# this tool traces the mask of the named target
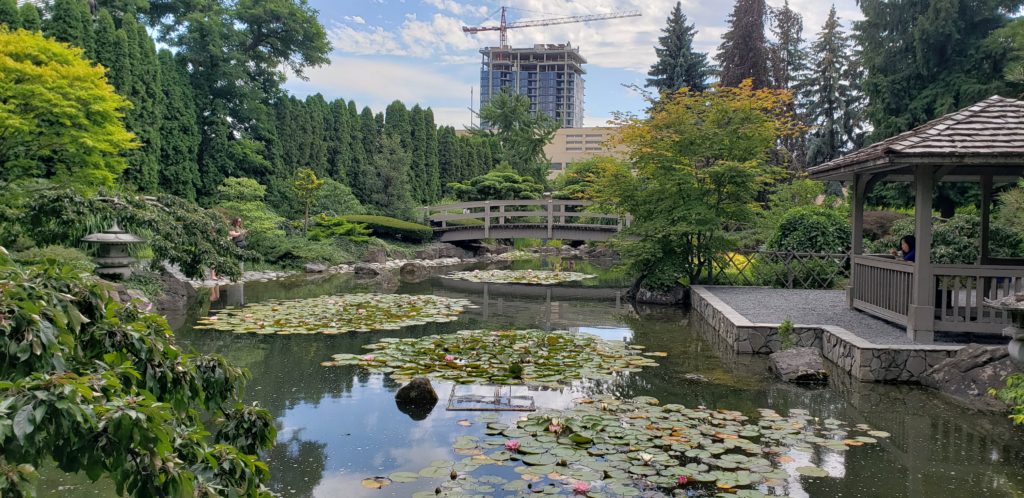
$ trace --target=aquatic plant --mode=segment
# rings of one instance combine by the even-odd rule
[[[580,379],[606,379],[617,373],[639,371],[643,368],[658,365],[651,357],[666,356],[662,352],[644,353],[642,346],[632,346],[620,341],[608,341],[592,335],[565,331],[519,330],[468,330],[451,334],[405,339],[386,338],[379,343],[363,346],[373,352],[373,359],[353,354],[336,354],[322,366],[357,365],[369,371],[389,374],[394,380],[403,382],[419,376],[428,376],[464,384],[522,384],[558,386]]]
[[[510,283],[540,285],[550,285],[594,278],[594,275],[590,275],[574,272],[550,271],[522,270],[475,270],[473,271],[455,272],[445,275],[444,278],[456,279],[482,283]]]
[[[327,296],[298,300],[273,300],[243,307],[220,310],[210,317],[199,320],[196,329],[209,329],[242,333],[271,334],[333,334],[379,330],[396,330],[404,327],[434,322],[452,322],[470,305],[470,301],[425,295],[351,294],[338,296]]]

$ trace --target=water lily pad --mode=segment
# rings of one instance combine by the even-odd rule
[[[829,475],[827,471],[818,467],[814,466],[803,466],[795,469],[799,474],[812,477],[828,477]]]
[[[393,482],[400,483],[408,483],[413,482],[417,480],[421,477],[418,473],[410,472],[394,472],[388,476]]]
[[[351,294],[338,296],[323,296],[309,299],[267,301],[239,308],[230,308],[217,311],[215,315],[198,321],[200,328],[244,333],[292,335],[297,334],[336,334],[356,331],[393,330],[408,326],[433,322],[452,322],[470,305],[470,301],[426,295]]]
[[[626,365],[642,368],[658,366],[651,358],[634,357],[623,342],[605,340],[593,335],[566,331],[535,330],[471,330],[398,341],[383,341],[365,346],[371,353],[363,356],[344,354],[333,355],[333,361],[323,363],[330,366],[357,365],[372,372],[389,373],[399,381],[423,375],[464,384],[526,384],[557,387],[586,377],[592,379],[595,372],[610,375],[627,371]],[[493,435],[503,430],[505,425],[491,421],[488,425],[488,434]],[[531,429],[547,429],[547,425]],[[579,444],[590,443],[581,439]],[[505,435],[515,437],[506,431]]]
[[[392,480],[387,477],[379,476],[368,478],[361,480],[362,486],[367,488],[374,489],[380,489],[389,485],[392,484]]]
[[[521,270],[473,270],[475,271],[454,272],[443,276],[446,278],[486,283],[509,283],[539,285],[550,285],[582,280],[595,277],[595,276],[574,272]]]

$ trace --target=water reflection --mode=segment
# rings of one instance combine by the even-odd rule
[[[452,384],[434,383],[441,400],[424,420],[414,420],[398,410],[393,396],[399,386],[381,375],[370,375],[352,366],[325,368],[318,364],[336,353],[355,353],[385,337],[410,338],[476,328],[531,328],[576,330],[643,346],[649,351],[666,351],[670,356],[657,359],[662,366],[605,380],[582,381],[562,390],[532,390],[527,393],[542,408],[570,407],[574,400],[605,392],[625,397],[649,394],[667,403],[735,409],[753,415],[759,407],[783,412],[799,407],[820,418],[834,418],[891,432],[893,437],[843,453],[821,449],[793,453],[792,468],[813,463],[828,470],[834,478],[790,478],[784,489],[790,496],[835,497],[1019,496],[1024,490],[1024,432],[1010,427],[1005,417],[973,413],[918,387],[858,383],[835,371],[828,387],[811,389],[780,383],[767,376],[765,358],[732,353],[704,323],[677,310],[656,308],[635,310],[622,302],[619,287],[583,287],[529,288],[460,282],[435,277],[419,283],[403,283],[398,292],[469,299],[477,306],[454,323],[424,325],[387,333],[353,333],[334,336],[266,336],[183,330],[178,337],[202,351],[218,352],[253,371],[246,398],[269,409],[280,425],[278,446],[264,455],[272,470],[272,489],[284,496],[402,497],[436,486],[427,480],[369,491],[359,484],[363,478],[400,471],[417,471],[439,460],[461,460],[449,447],[458,435],[482,436],[486,425],[476,422],[477,413],[447,411]],[[243,297],[250,302],[373,290],[346,275],[246,284]],[[217,306],[238,305],[243,293],[224,288]],[[503,421],[514,422],[520,412],[499,412]],[[510,470],[487,468],[488,474],[501,474]]]

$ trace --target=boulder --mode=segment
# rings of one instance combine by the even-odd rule
[[[923,373],[920,378],[921,384],[937,390],[974,409],[990,411],[1006,411],[1007,405],[1003,402],[988,395],[988,389],[1005,387],[1006,378],[1018,370],[1010,357],[1006,347],[996,347],[971,344],[959,350],[955,356],[947,359]]]
[[[422,377],[418,377],[413,379],[407,384],[399,389],[395,396],[396,404],[400,411],[408,415],[414,420],[422,420],[426,418],[437,403],[439,398],[429,379]]]
[[[385,248],[379,247],[374,247],[367,251],[363,258],[363,262],[367,263],[378,264],[383,264],[387,262],[387,253]]]
[[[430,269],[422,263],[418,262],[409,262],[402,265],[400,269],[400,275],[403,281],[414,283],[417,283],[427,279],[430,275]]]
[[[165,317],[171,314],[182,314],[196,298],[196,288],[188,284],[183,278],[179,278],[172,273],[166,272],[160,276],[160,283],[163,290],[154,303],[157,307],[157,312]]]
[[[629,297],[636,303],[641,304],[647,304],[673,306],[687,306],[689,303],[689,288],[678,285],[666,290],[653,290],[646,287],[642,286],[634,292],[631,290]]]
[[[368,263],[358,263],[353,266],[353,271],[357,277],[366,278],[371,278],[379,276],[381,272],[378,268]]]
[[[770,369],[782,379],[787,382],[802,383],[819,383],[828,381],[828,374],[824,367],[824,360],[818,348],[803,347],[790,349],[774,353],[769,356]]]
[[[608,247],[604,246],[597,246],[592,249],[589,253],[587,257],[594,259],[617,259],[618,255],[615,251]]]
[[[305,272],[310,273],[322,273],[326,272],[330,268],[327,264],[315,262],[309,262],[304,265]]]
[[[476,251],[476,255],[481,256],[485,256],[489,255],[496,256],[505,254],[511,252],[512,248],[508,246],[495,244],[480,244]]]

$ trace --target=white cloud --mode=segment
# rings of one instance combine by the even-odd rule
[[[366,24],[366,23],[365,19],[360,16],[344,16],[343,18],[344,20],[358,24]]]
[[[471,15],[486,16],[489,12],[489,7],[480,5],[474,5],[462,3],[452,0],[422,0],[422,3],[432,6],[439,10],[447,11],[459,16],[466,15]]]

